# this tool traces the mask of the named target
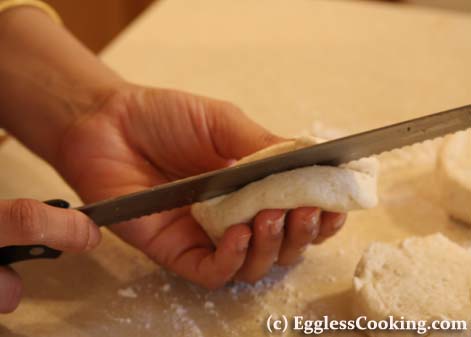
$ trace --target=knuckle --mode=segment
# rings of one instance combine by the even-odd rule
[[[13,225],[16,226],[16,231],[21,239],[40,240],[44,237],[44,222],[46,217],[44,212],[38,206],[38,202],[27,199],[18,199],[13,201],[10,207],[10,220]]]
[[[261,221],[254,221],[253,225],[254,238],[261,236],[259,237],[269,236],[269,230],[270,230],[269,226],[265,223]]]
[[[259,247],[263,250],[266,248],[270,251],[272,250],[273,242],[279,242],[284,236],[285,230],[283,222],[273,221],[269,220],[264,222],[261,218],[259,221],[256,220],[253,225],[253,229],[255,237],[254,242],[257,242]]]

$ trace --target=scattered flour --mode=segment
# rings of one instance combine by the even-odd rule
[[[166,293],[170,291],[171,289],[171,285],[168,283],[167,283],[161,287],[161,290]]]
[[[131,318],[115,318],[116,321],[122,324],[129,324],[133,323],[133,322]]]
[[[172,324],[174,331],[184,334],[185,336],[204,337],[203,333],[195,321],[189,316],[188,311],[185,307],[178,303],[172,303],[170,307],[174,314],[172,318]]]
[[[208,301],[207,300],[204,304],[204,308],[208,310],[212,310],[216,307],[215,306],[214,302]]]
[[[128,288],[119,289],[118,291],[118,295],[122,297],[135,299],[136,297],[137,299],[138,295],[132,287],[126,287]]]

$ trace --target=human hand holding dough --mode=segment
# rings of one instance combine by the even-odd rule
[[[327,211],[336,212],[345,212],[357,209],[374,207],[377,203],[376,185],[378,166],[377,160],[372,158],[366,158],[361,160],[337,167],[317,166],[306,167],[275,174],[250,184],[235,192],[199,203],[194,204],[191,209],[193,217],[201,224],[213,241],[217,243],[224,233],[232,224],[247,223],[260,211],[264,209],[292,209],[300,207],[317,207]],[[316,144],[323,141],[311,136],[306,136],[271,146],[239,160],[236,165],[241,164]]]

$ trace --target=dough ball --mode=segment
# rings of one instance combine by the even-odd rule
[[[440,151],[438,158],[437,170],[441,191],[443,205],[451,217],[471,225],[471,131],[461,132],[447,137]]]
[[[213,241],[217,243],[227,228],[234,224],[247,223],[260,211],[264,209],[290,209],[300,207],[318,207],[328,211],[343,212],[358,209],[374,207],[377,203],[377,194],[376,187],[378,164],[376,159],[366,158],[340,167],[316,166],[306,167],[278,173],[247,185],[235,192],[192,205],[191,210],[193,216],[201,224]],[[264,158],[319,143],[322,141],[309,135],[272,146],[241,159],[236,165]]]
[[[354,317],[365,316],[372,320],[381,320],[392,316],[399,320],[402,316],[407,320],[420,320],[469,319],[471,315],[471,252],[454,243],[441,234],[437,234],[421,238],[417,237],[407,239],[397,246],[384,243],[373,243],[364,253],[357,267],[353,281],[354,289]],[[390,336],[390,334],[378,331],[368,331],[369,336]],[[417,336],[414,331],[409,333],[397,332],[402,336]]]

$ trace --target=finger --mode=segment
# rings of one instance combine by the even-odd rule
[[[175,240],[175,233],[171,236],[175,241],[179,242],[184,246],[190,246],[175,257],[166,259],[165,266],[181,276],[208,289],[215,289],[222,286],[232,279],[237,271],[242,265],[246,257],[247,251],[251,237],[251,231],[248,225],[244,224],[235,225],[226,230],[224,235],[218,243],[216,250],[207,237],[192,217],[186,217],[172,224],[172,228],[180,225],[189,227],[188,218],[195,223],[195,227],[201,232],[189,232],[189,230],[181,231],[182,236],[180,240]],[[193,240],[191,245],[187,245],[189,240]],[[204,240],[198,236],[205,236]],[[163,248],[161,244],[159,248]]]
[[[20,301],[22,293],[22,289],[21,280],[17,273],[12,270],[13,269],[0,267],[0,313],[8,313],[14,311],[17,307]]]
[[[332,236],[340,230],[343,226],[345,222],[347,217],[346,213],[322,212],[321,219],[320,233],[317,238],[313,240],[313,243],[316,244],[320,243]]]
[[[320,231],[320,225],[321,211],[319,208],[305,207],[295,209],[288,213],[285,230],[285,235],[277,263],[280,265],[288,265],[297,261],[306,248],[318,235]]]
[[[279,253],[283,238],[283,231],[285,215],[285,210],[263,210],[255,217],[253,225],[253,236],[251,244],[249,248],[247,258],[242,267],[236,275],[236,279],[252,283],[263,277],[270,269],[277,258]]]
[[[18,199],[14,200],[0,201],[0,246],[19,245],[42,244],[57,249],[65,251],[76,252],[87,250],[94,247],[99,243],[101,236],[98,227],[84,214],[76,210],[64,209],[47,205],[38,201],[27,199]]]
[[[250,228],[246,225],[236,225],[228,229],[219,243],[217,248],[214,254],[206,256],[201,262],[199,266],[200,270],[199,276],[202,277],[202,282],[207,287],[211,289],[217,288],[222,286],[233,278],[237,271],[242,266],[246,256],[252,234],[250,232]]]
[[[208,103],[208,114],[207,119],[211,135],[217,151],[223,158],[230,159],[239,159],[250,154],[266,147],[283,141],[284,139],[273,134],[249,118],[237,107],[230,103],[220,101],[210,100]]]

